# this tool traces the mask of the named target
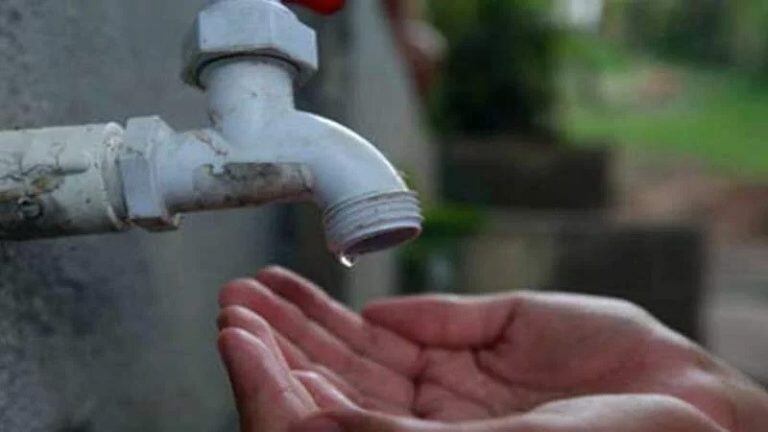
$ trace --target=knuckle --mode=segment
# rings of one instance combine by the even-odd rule
[[[700,414],[693,406],[675,397],[663,395],[652,395],[648,396],[643,396],[650,411],[659,418],[665,419],[672,425],[697,425],[701,426],[703,422],[703,414]]]
[[[218,297],[219,305],[222,307],[239,304],[244,301],[244,298],[253,280],[243,278],[230,281],[224,284],[221,289]]]

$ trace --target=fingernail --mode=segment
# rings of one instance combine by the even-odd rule
[[[298,427],[294,429],[294,432],[345,432],[342,428],[337,422],[330,418],[326,417],[317,417],[315,418],[303,423]]]

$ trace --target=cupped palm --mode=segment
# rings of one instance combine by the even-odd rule
[[[368,411],[449,423],[499,418],[529,411],[546,404],[595,395],[646,394],[668,395],[688,403],[730,431],[734,421],[727,395],[721,391],[720,367],[696,346],[663,326],[644,311],[623,301],[561,294],[516,293],[476,297],[418,296],[379,301],[367,306],[360,315],[348,310],[310,282],[282,268],[268,268],[254,278],[230,282],[221,292],[220,328],[243,328],[262,342],[266,351],[251,355],[263,363],[267,352],[270,360],[297,373],[276,390],[282,394],[296,388],[297,377],[303,388],[308,389],[321,408],[338,408],[341,399]],[[319,380],[331,387],[336,396],[320,389]]]

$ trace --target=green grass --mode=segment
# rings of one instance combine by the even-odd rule
[[[566,95],[559,126],[564,134],[573,142],[589,145],[594,142],[612,145],[638,146],[678,153],[695,155],[720,170],[746,177],[768,178],[768,84],[754,82],[735,73],[724,71],[716,72],[677,67],[673,69],[681,84],[679,94],[664,104],[650,107],[632,102],[631,87],[642,80],[642,71],[652,65],[639,63],[636,68],[603,72],[601,83],[613,83],[612,89],[625,87],[617,96],[603,98],[599,104],[580,102],[571,89]]]

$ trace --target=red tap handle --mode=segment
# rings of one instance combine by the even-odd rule
[[[332,14],[338,11],[343,8],[345,4],[345,0],[283,0],[287,3],[295,3],[308,8],[316,12],[323,14]]]

